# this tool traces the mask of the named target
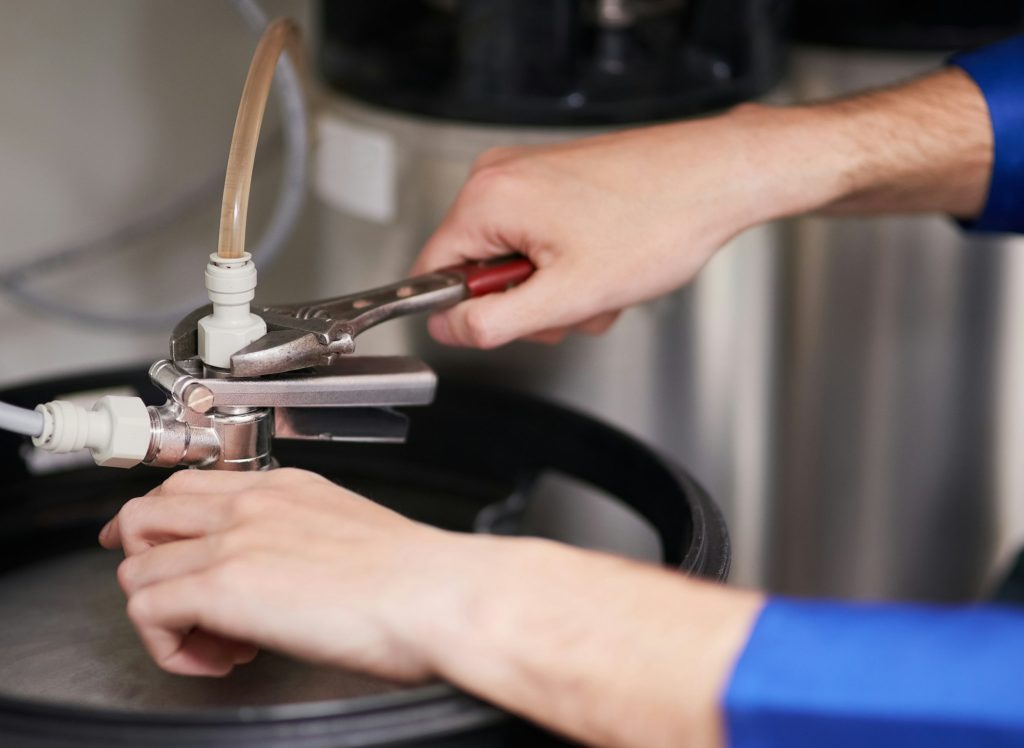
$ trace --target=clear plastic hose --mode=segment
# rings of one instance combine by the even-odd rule
[[[0,289],[22,304],[75,323],[110,329],[146,330],[169,327],[193,309],[206,303],[206,298],[200,295],[173,309],[151,312],[135,310],[130,314],[107,314],[65,302],[35,290],[28,285],[32,279],[72,262],[103,254],[130,241],[175,225],[183,215],[202,204],[214,194],[223,177],[219,175],[179,198],[96,240],[61,248],[0,273]],[[287,53],[278,60],[274,88],[281,113],[285,152],[283,170],[276,205],[267,226],[251,252],[259,269],[270,265],[282,252],[300,217],[305,200],[308,167],[309,131],[308,117],[302,80],[296,66]],[[267,17],[255,0],[227,0],[254,32],[262,34],[267,25]]]
[[[223,196],[218,251],[219,256],[226,259],[241,258],[245,250],[245,234],[250,188],[261,126],[277,62],[286,49],[291,53],[293,61],[299,59],[299,30],[290,19],[277,19],[267,26],[254,53],[242,93],[230,146]]]
[[[42,433],[44,422],[43,415],[39,412],[18,407],[6,403],[0,402],[0,429],[29,436],[37,436]]]

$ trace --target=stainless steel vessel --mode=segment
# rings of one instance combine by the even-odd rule
[[[793,226],[793,241],[787,249],[784,354],[781,358],[777,479],[772,491],[769,566],[770,587],[786,592],[847,597],[965,600],[986,592],[994,575],[1024,540],[1024,460],[1024,401],[1019,393],[1024,379],[1024,269],[1021,240],[965,234],[946,216],[852,220],[799,219]],[[936,52],[892,52],[803,47],[792,56],[791,80],[797,99],[819,99],[901,80],[938,68],[945,56]]]

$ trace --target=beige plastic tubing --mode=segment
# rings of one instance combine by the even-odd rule
[[[258,44],[249,68],[237,114],[230,148],[223,195],[218,248],[218,256],[228,259],[241,258],[245,250],[245,234],[251,183],[258,140],[277,61],[282,53],[287,52],[301,76],[302,54],[300,34],[295,22],[282,18],[269,23]]]

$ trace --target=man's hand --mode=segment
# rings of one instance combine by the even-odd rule
[[[420,525],[308,472],[287,469],[258,473],[178,472],[147,496],[131,500],[101,533],[102,545],[126,551],[118,577],[128,597],[128,612],[150,654],[165,669],[182,674],[221,675],[254,657],[259,646],[305,659],[412,682],[439,676],[479,696],[587,744],[603,746],[714,746],[722,744],[718,699],[762,603],[758,595],[691,581],[672,571],[546,541],[456,534]]]
[[[419,680],[433,674],[414,630],[418,616],[450,614],[460,605],[451,595],[459,589],[445,581],[454,570],[445,565],[456,547],[441,531],[413,522],[311,473],[287,469],[259,473],[177,472],[149,495],[129,501],[101,533],[101,544],[108,548],[123,547],[126,557],[117,574],[128,599],[128,613],[152,658],[163,668],[181,674],[222,675],[256,655],[256,644],[316,662],[350,667],[399,680]]]
[[[673,290],[691,278],[721,244],[762,217],[749,198],[749,165],[742,143],[750,135],[732,122],[708,121],[653,127],[544,147],[504,148],[487,151],[478,159],[467,182],[440,228],[427,244],[412,272],[425,272],[468,259],[482,259],[517,252],[528,255],[538,270],[528,281],[508,292],[470,301],[430,318],[430,332],[443,343],[491,348],[521,337],[555,343],[570,329],[599,334],[608,328],[623,308]]]
[[[490,348],[524,337],[557,343],[570,328],[598,334],[607,328],[622,309],[673,290],[688,282],[724,243],[745,229],[770,220],[814,210],[855,213],[943,211],[966,218],[978,214],[984,202],[992,161],[992,135],[984,97],[960,69],[949,69],[904,85],[827,104],[782,108],[746,105],[718,117],[628,131],[549,146],[490,150],[481,156],[442,225],[425,247],[413,270],[423,272],[464,261],[520,252],[530,257],[538,270],[528,281],[508,292],[469,301],[430,318],[430,332],[442,343]]]

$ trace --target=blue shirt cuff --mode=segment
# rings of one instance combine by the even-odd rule
[[[988,106],[994,135],[994,152],[993,169],[986,205],[977,220],[963,223],[967,227],[978,231],[1001,232],[1024,232],[1024,36],[1017,36],[996,44],[974,51],[957,54],[950,59],[950,64],[960,67],[972,78],[982,91]]]
[[[766,605],[738,662],[723,701],[730,746],[734,748],[878,748],[920,746],[939,748],[1024,745],[1024,609],[995,606],[952,608],[789,601],[777,599]]]

